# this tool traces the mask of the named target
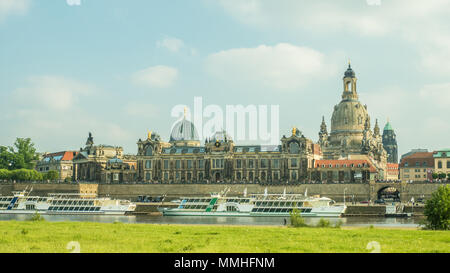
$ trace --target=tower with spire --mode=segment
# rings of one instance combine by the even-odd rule
[[[392,163],[398,163],[398,147],[396,137],[396,135],[389,121],[388,119],[383,131],[382,140],[383,146],[386,151],[388,155],[387,162]]]

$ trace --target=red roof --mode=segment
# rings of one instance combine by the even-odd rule
[[[51,158],[61,156],[63,157],[59,160],[65,161],[69,161],[73,159],[73,157],[77,155],[79,153],[76,151],[61,151],[63,152],[49,153],[44,155],[43,157],[46,158]]]
[[[434,163],[433,152],[419,152],[412,154],[405,157],[401,159],[401,161],[399,165],[401,167],[434,167]],[[405,166],[406,162],[408,164]]]
[[[351,168],[352,164],[353,164],[353,168],[366,168],[368,167],[370,172],[377,172],[375,166],[367,160],[352,160],[342,159],[340,160],[317,160],[315,164],[316,169],[317,168],[322,168],[323,165],[325,169],[326,168]],[[360,167],[357,166],[359,165]]]

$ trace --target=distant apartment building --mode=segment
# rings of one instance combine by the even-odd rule
[[[399,167],[400,169],[400,181],[424,181],[432,179],[432,174],[434,171],[434,163],[435,161],[433,156],[433,152],[417,152],[413,153],[409,153],[405,156],[402,156]]]
[[[43,154],[41,160],[37,161],[35,169],[42,173],[46,173],[51,170],[55,170],[59,173],[59,177],[62,181],[68,177],[72,177],[73,171],[73,158],[79,153],[75,151],[63,151],[61,152],[51,153],[47,153]]]
[[[433,156],[434,160],[434,173],[439,174],[445,174],[447,178],[450,173],[450,149],[442,149],[444,150],[439,150],[434,152]]]
[[[387,180],[390,181],[395,181],[399,180],[399,164],[397,163],[387,163],[387,171],[386,169],[387,175]]]

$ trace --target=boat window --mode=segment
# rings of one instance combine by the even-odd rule
[[[253,208],[252,211],[252,212],[256,212],[258,209],[257,208]]]
[[[96,211],[99,211],[100,209],[100,207],[96,207]]]
[[[269,208],[265,208],[264,207],[263,212],[267,212],[271,209]]]
[[[275,208],[270,208],[269,212],[274,212],[275,210]]]
[[[78,211],[80,208],[79,207],[75,207],[74,210],[74,211]]]
[[[278,213],[282,211],[282,209],[280,208],[278,208],[274,211]]]

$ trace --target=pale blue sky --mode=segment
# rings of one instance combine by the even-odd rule
[[[12,145],[16,137],[31,137],[40,152],[82,148],[89,131],[93,133],[95,143],[122,145],[127,153],[136,153],[136,140],[145,137],[149,129],[168,140],[171,126],[176,119],[170,116],[171,108],[178,104],[193,106],[194,96],[203,96],[203,105],[216,104],[224,108],[226,104],[280,105],[280,135],[288,134],[294,124],[308,137],[317,142],[320,121],[324,114],[329,129],[333,106],[339,102],[342,90],[342,77],[350,58],[358,79],[358,90],[361,102],[367,104],[373,126],[377,117],[382,128],[388,117],[398,136],[400,154],[415,148],[439,149],[449,147],[450,65],[450,6],[446,1],[385,1],[381,0],[327,1],[270,0],[252,1],[226,0],[156,1],[80,0],[80,5],[69,5],[66,0],[39,1],[35,0],[0,0],[0,145]]]

